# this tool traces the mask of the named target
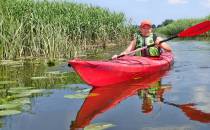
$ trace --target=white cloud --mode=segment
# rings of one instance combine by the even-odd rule
[[[210,0],[201,0],[200,2],[200,6],[201,5],[205,7],[210,8]]]
[[[167,1],[171,4],[184,4],[188,3],[188,0],[169,0]]]
[[[205,3],[206,6],[210,8],[210,0],[206,0]]]

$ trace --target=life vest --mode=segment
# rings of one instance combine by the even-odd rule
[[[138,32],[134,34],[134,38],[136,39],[136,45],[135,49],[144,47],[145,46],[149,45],[154,44],[157,38],[156,34],[151,33],[148,37],[144,37],[139,33],[141,32]],[[161,51],[160,47],[152,46],[154,47],[150,47],[141,51],[139,51],[135,54],[138,56],[149,56],[153,57],[151,56],[157,57],[155,56],[160,56],[161,52]]]

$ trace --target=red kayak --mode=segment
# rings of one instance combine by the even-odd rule
[[[168,52],[163,52],[160,57],[147,57],[131,56],[127,56],[121,57],[117,59],[105,61],[90,61],[77,59],[71,60],[70,59],[69,63],[84,81],[88,84],[92,86],[97,87],[105,86],[127,81],[133,79],[139,79],[144,77],[148,75],[154,74],[154,73],[162,71],[169,70],[171,66],[173,63],[173,54]]]

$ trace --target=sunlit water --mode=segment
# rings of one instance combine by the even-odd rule
[[[210,57],[210,45],[204,42],[190,41],[185,41],[181,42],[171,42],[170,44],[173,48],[175,56],[175,62],[173,67],[166,76],[161,79],[162,89],[158,90],[150,89],[139,90],[134,92],[130,90],[123,91],[127,87],[117,90],[112,89],[108,90],[103,90],[114,95],[109,97],[110,101],[106,98],[101,101],[103,102],[93,101],[89,101],[89,103],[94,103],[95,107],[90,108],[95,110],[92,115],[88,115],[86,119],[81,119],[82,121],[86,120],[90,121],[84,125],[87,130],[92,128],[99,129],[106,128],[110,130],[174,130],[178,129],[185,130],[205,130],[210,129]],[[91,87],[83,83],[68,67],[65,63],[52,67],[48,67],[44,64],[37,64],[32,66],[26,63],[25,64],[11,65],[9,67],[1,66],[0,89],[2,102],[5,104],[14,104],[13,100],[20,99],[20,101],[29,100],[25,103],[21,103],[18,107],[8,108],[8,110],[16,110],[20,112],[19,114],[0,117],[0,130],[69,130],[78,115],[83,116],[82,111],[87,108],[83,103],[85,99],[84,96],[88,94]],[[103,104],[108,109],[99,110]],[[89,96],[97,97],[97,94],[93,93]],[[12,90],[19,87],[23,90]],[[100,94],[101,91],[93,90]],[[145,100],[145,94],[146,96],[148,100]],[[86,98],[86,102],[88,105],[88,101]],[[17,97],[17,92],[20,96]],[[89,114],[86,111],[84,113]],[[81,122],[77,123],[82,124]]]

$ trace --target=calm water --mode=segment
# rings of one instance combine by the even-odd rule
[[[130,83],[119,85],[116,90],[112,88],[106,89],[98,89],[90,90],[91,87],[83,83],[76,75],[65,63],[52,67],[48,67],[44,64],[31,64],[30,62],[16,63],[9,65],[0,66],[0,98],[0,115],[12,114],[8,116],[0,116],[0,130],[68,130],[78,127],[86,127],[86,129],[132,130],[205,130],[210,129],[210,66],[210,45],[204,42],[192,41],[185,41],[183,42],[172,42],[169,44],[173,47],[175,56],[175,63],[173,67],[161,80],[161,87],[150,83],[158,80],[162,74],[154,76],[147,79],[146,84]],[[150,87],[149,89],[140,89],[143,85],[145,88]],[[89,97],[85,99],[85,97],[89,92]]]

